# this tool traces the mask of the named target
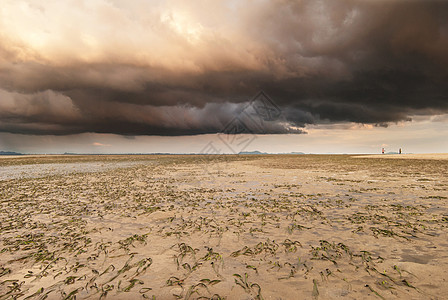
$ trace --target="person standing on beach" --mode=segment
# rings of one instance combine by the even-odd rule
[[[399,148],[399,154],[402,154],[402,150],[403,149]]]
[[[385,152],[385,149],[383,147],[382,149],[382,154],[386,153]]]

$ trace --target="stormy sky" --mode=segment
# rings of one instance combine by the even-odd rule
[[[257,112],[251,100],[262,90],[280,113],[277,118],[266,120],[259,126],[247,126],[252,134],[277,135],[276,141],[286,134],[312,134],[315,129],[335,132],[344,129],[347,134],[355,133],[362,139],[366,128],[387,136],[397,124],[407,127],[419,120],[425,120],[424,128],[445,128],[448,105],[448,1],[414,0],[303,1],[271,0],[236,1],[83,0],[49,1],[2,0],[0,7],[0,140],[0,146],[17,145],[20,140],[36,138],[41,144],[44,137],[59,136],[62,144],[65,136],[73,136],[81,141],[95,134],[131,141],[140,136],[178,137],[178,141],[186,141],[183,137],[222,133],[233,120],[243,115],[253,119]],[[246,115],[248,106],[253,111]]]

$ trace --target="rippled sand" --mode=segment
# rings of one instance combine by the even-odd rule
[[[448,160],[355,158],[341,155],[299,155],[251,156],[183,156],[71,157],[20,159],[3,159],[0,163],[0,170],[13,166],[20,168],[43,168],[38,164],[90,164],[87,172],[67,172],[43,177],[0,180],[0,297],[63,299],[78,298],[135,299],[139,298],[182,299],[321,299],[443,299],[448,293]],[[115,168],[95,169],[104,163]]]

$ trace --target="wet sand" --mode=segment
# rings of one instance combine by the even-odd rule
[[[20,163],[12,158],[0,160],[0,172],[11,166],[37,169],[41,167],[39,160],[46,164],[90,164],[86,172],[70,171],[48,175],[0,180],[0,298],[37,299],[137,299],[141,298],[170,299],[412,299],[444,299],[448,293],[448,161],[444,159],[386,159],[374,157],[364,159],[343,155],[249,155],[245,156],[165,156],[20,158]],[[96,169],[100,164],[115,164],[114,168]]]
[[[100,161],[96,162],[88,162],[66,163],[53,163],[39,164],[19,165],[3,166],[0,175],[0,181],[5,180],[29,178],[35,178],[51,176],[64,175],[75,173],[89,173],[106,171],[112,169],[129,167],[140,163],[137,162],[103,162]]]

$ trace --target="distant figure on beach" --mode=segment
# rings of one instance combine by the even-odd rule
[[[386,153],[385,152],[385,149],[383,147],[382,149],[382,154]]]
[[[403,149],[399,148],[399,154],[402,154],[402,150]]]

